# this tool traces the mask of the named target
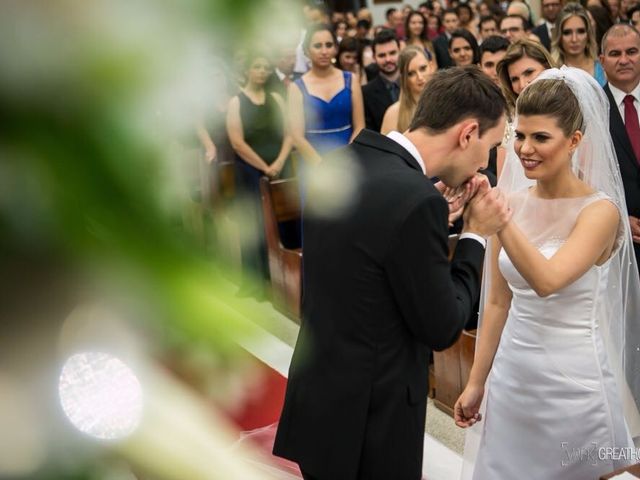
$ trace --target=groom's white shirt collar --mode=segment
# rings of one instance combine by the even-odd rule
[[[387,134],[387,137],[393,140],[407,150],[414,158],[420,166],[424,174],[426,174],[426,169],[422,158],[416,146],[406,137],[401,133],[397,131],[392,131]]]
[[[387,137],[399,144],[409,152],[419,164],[424,174],[426,175],[426,168],[423,160],[416,146],[406,137],[401,133],[397,131],[392,131],[387,134]],[[462,233],[459,238],[461,240],[467,238],[473,239],[479,242],[482,246],[486,248],[486,240],[481,236],[471,233]]]

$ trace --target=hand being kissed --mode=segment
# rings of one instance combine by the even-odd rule
[[[466,203],[475,196],[482,184],[486,182],[486,187],[491,188],[488,178],[482,174],[478,173],[462,185],[458,187],[450,187],[445,185],[441,180],[434,185],[446,199],[449,205],[449,226],[451,227],[456,220],[463,214]]]

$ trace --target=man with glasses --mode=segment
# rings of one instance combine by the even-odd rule
[[[551,41],[553,37],[555,21],[562,7],[562,3],[561,0],[541,0],[542,14],[545,23],[543,23],[532,30],[532,33],[538,37],[547,50],[551,51]]]
[[[527,26],[524,18],[518,15],[512,14],[514,15],[508,15],[503,18],[500,23],[500,34],[512,43],[522,38],[528,38],[527,31]]]

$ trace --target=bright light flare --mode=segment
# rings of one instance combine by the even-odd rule
[[[96,352],[86,352],[73,355],[65,363],[59,380],[59,394],[63,410],[73,425],[82,432],[101,440],[115,440],[123,438],[134,432],[140,422],[143,404],[142,388],[133,371],[119,359],[109,354]]]
[[[322,217],[337,217],[349,211],[357,202],[362,175],[359,165],[347,153],[343,153],[342,158],[334,159],[330,162],[323,162],[318,166],[310,168],[305,173],[306,185],[309,201],[305,207],[315,215]],[[335,158],[339,153],[335,152],[330,155]]]

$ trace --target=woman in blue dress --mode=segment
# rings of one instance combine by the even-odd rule
[[[337,51],[337,40],[330,26],[324,25],[316,25],[308,30],[304,42],[305,51],[311,62],[311,69],[289,86],[289,115],[290,129],[294,144],[307,166],[319,163],[323,154],[331,150],[348,144],[364,126],[364,112],[362,94],[359,80],[352,72],[341,71],[332,64]]]

